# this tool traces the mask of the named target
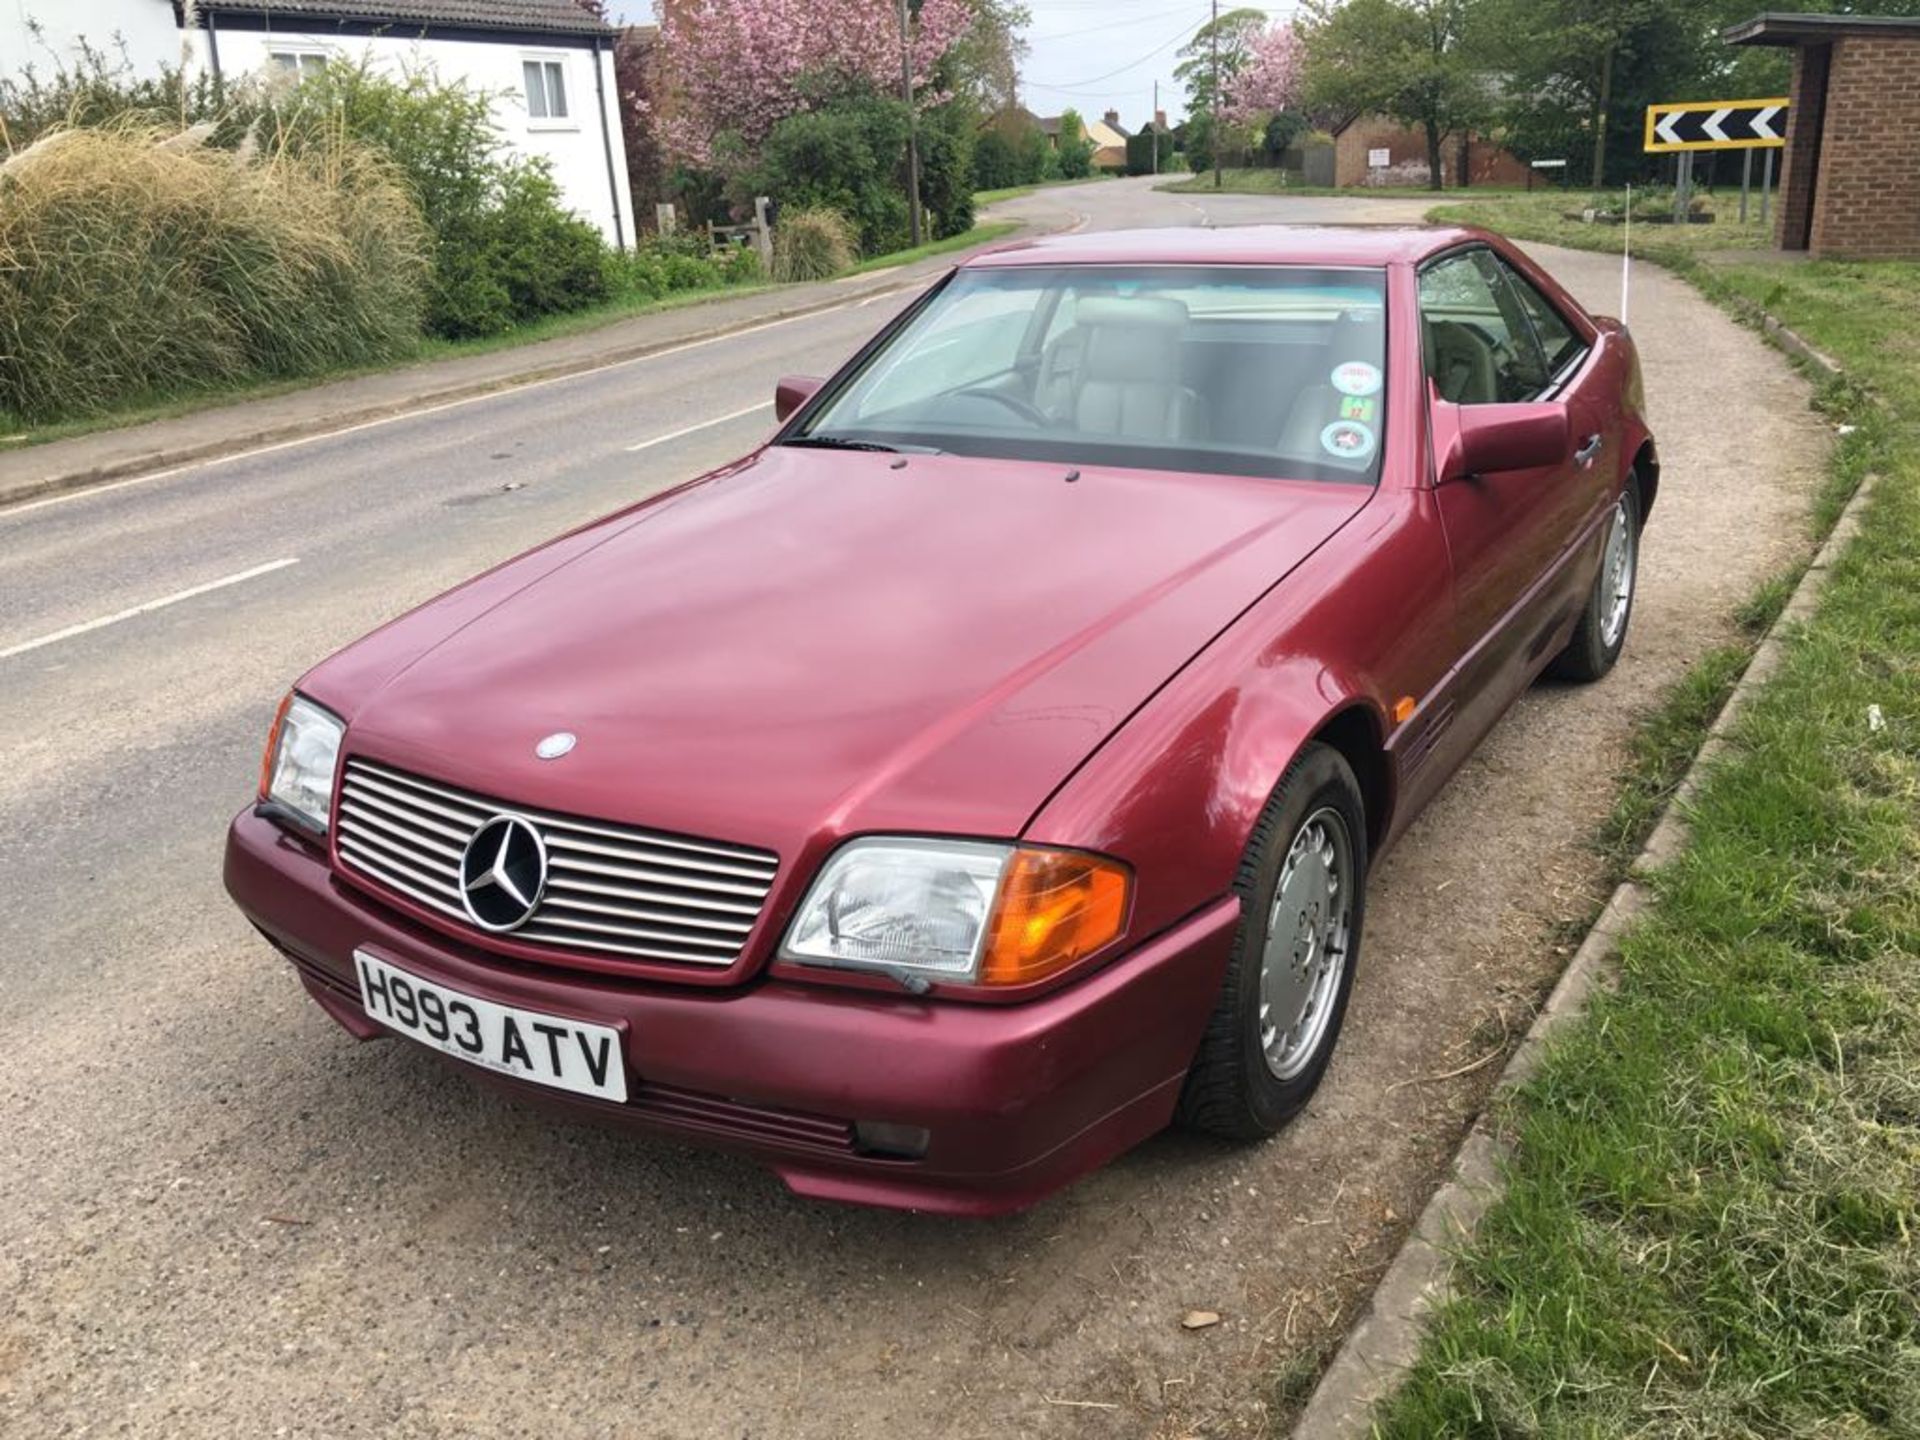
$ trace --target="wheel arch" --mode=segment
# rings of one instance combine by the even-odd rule
[[[1635,454],[1626,477],[1627,483],[1635,485],[1638,493],[1641,525],[1644,524],[1653,507],[1659,484],[1660,468],[1657,452],[1653,440],[1649,437],[1642,442]]]
[[[1388,834],[1394,797],[1391,769],[1379,720],[1369,705],[1356,700],[1333,713],[1312,732],[1306,743],[1324,743],[1338,752],[1352,770],[1359,785],[1365,811],[1368,855],[1378,852]],[[1276,774],[1276,779],[1291,762],[1291,756]]]

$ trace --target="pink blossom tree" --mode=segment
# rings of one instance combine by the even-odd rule
[[[855,86],[898,93],[901,63],[896,5],[889,0],[662,0],[658,49],[661,133],[673,158],[697,166],[709,162],[714,137],[732,131],[752,150],[780,120]],[[973,22],[969,0],[925,0],[911,26],[909,50],[916,89],[926,85],[934,67]]]
[[[1250,125],[1273,113],[1294,108],[1298,102],[1302,65],[1302,47],[1291,24],[1282,20],[1271,25],[1251,41],[1246,64],[1226,83],[1222,109],[1225,122],[1235,125]]]

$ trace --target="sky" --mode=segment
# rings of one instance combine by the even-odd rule
[[[1159,81],[1161,105],[1175,121],[1184,114],[1184,98],[1172,77],[1178,50],[1211,13],[1211,0],[1027,0],[1033,17],[1024,34],[1030,48],[1022,72],[1022,100],[1034,113],[1049,117],[1070,106],[1089,118],[1100,118],[1109,107],[1118,110],[1125,129],[1133,131],[1151,116],[1155,81]],[[651,0],[615,0],[609,8],[620,18],[634,24],[651,20]],[[1290,12],[1290,5],[1257,6],[1277,17]]]

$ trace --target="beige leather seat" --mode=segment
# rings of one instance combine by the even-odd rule
[[[1042,357],[1039,381],[1040,405],[1064,427],[1089,435],[1161,441],[1193,440],[1205,436],[1204,408],[1198,393],[1183,384],[1183,349],[1188,323],[1187,306],[1172,298],[1100,296],[1078,300],[1074,326],[1051,342]]]
[[[1495,403],[1500,399],[1496,359],[1492,345],[1483,335],[1468,325],[1451,321],[1435,321],[1423,324],[1423,342],[1428,374],[1434,381],[1443,399],[1460,404]]]
[[[1302,387],[1293,401],[1275,447],[1282,456],[1318,460],[1325,458],[1320,438],[1326,426],[1340,417],[1341,393],[1325,381]],[[1343,310],[1335,317],[1323,350],[1320,374],[1329,379],[1340,364],[1359,359],[1378,367],[1384,354],[1384,318],[1382,312]]]

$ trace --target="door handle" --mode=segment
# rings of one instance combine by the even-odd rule
[[[1597,433],[1588,437],[1585,443],[1574,452],[1573,458],[1576,464],[1584,467],[1590,465],[1597,457],[1602,447],[1603,436]]]

